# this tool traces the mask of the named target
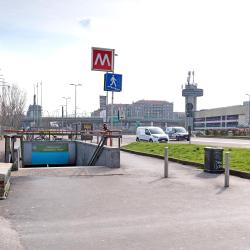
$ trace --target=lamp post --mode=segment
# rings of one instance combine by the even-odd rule
[[[250,94],[245,94],[249,97],[248,104],[248,125],[250,128]]]
[[[61,98],[65,99],[66,103],[66,116],[65,116],[67,119],[67,113],[68,115],[67,110],[67,104],[69,99],[71,99],[71,97],[63,97]]]
[[[77,99],[76,101],[77,97],[76,90],[78,86],[82,86],[82,84],[68,84],[74,86],[75,88],[75,117],[76,119],[76,114],[77,104],[76,106],[77,103]]]
[[[61,110],[62,114],[61,113],[62,122],[61,123],[62,129],[63,131],[64,121],[64,105],[59,105],[61,106]]]

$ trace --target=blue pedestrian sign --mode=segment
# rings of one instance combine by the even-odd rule
[[[104,91],[108,91],[121,92],[122,88],[122,75],[120,74],[106,73],[104,76]]]

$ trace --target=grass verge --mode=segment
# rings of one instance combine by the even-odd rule
[[[204,148],[207,147],[203,145],[187,144],[156,143],[138,142],[134,142],[122,147],[125,149],[132,150],[136,152],[147,153],[155,155],[164,156],[164,148],[167,146],[169,150],[168,151],[169,156],[176,159],[181,160],[204,164]],[[225,147],[223,152],[230,152],[230,167],[231,169],[250,173],[250,149],[238,148],[233,148]]]

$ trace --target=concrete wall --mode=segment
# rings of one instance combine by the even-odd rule
[[[98,166],[104,166],[112,168],[119,168],[120,166],[120,149],[118,148],[114,148],[106,146],[104,146],[102,153],[97,161],[95,165]],[[93,144],[85,142],[80,141],[76,141],[76,165],[79,166],[86,166],[90,160],[97,146],[96,144]]]
[[[10,184],[10,177],[11,173],[12,163],[0,163],[0,199],[5,199],[7,196],[9,190]]]
[[[25,141],[24,144],[24,150],[23,161],[24,165],[35,165],[32,162],[32,145],[39,145],[44,144],[46,145],[56,143],[56,144],[61,143],[69,143],[69,165],[83,166],[87,166],[97,146],[97,144],[90,143],[81,141],[34,141]],[[104,146],[102,153],[97,161],[95,165],[98,166],[104,166],[112,168],[120,168],[120,148],[113,148],[108,146]]]

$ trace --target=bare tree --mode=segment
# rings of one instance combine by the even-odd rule
[[[6,86],[2,87],[2,91],[0,97],[0,125],[5,127],[12,128],[20,128],[21,124],[21,121],[24,115],[24,111],[26,99],[26,93],[20,89],[17,85],[12,85],[8,87]]]

